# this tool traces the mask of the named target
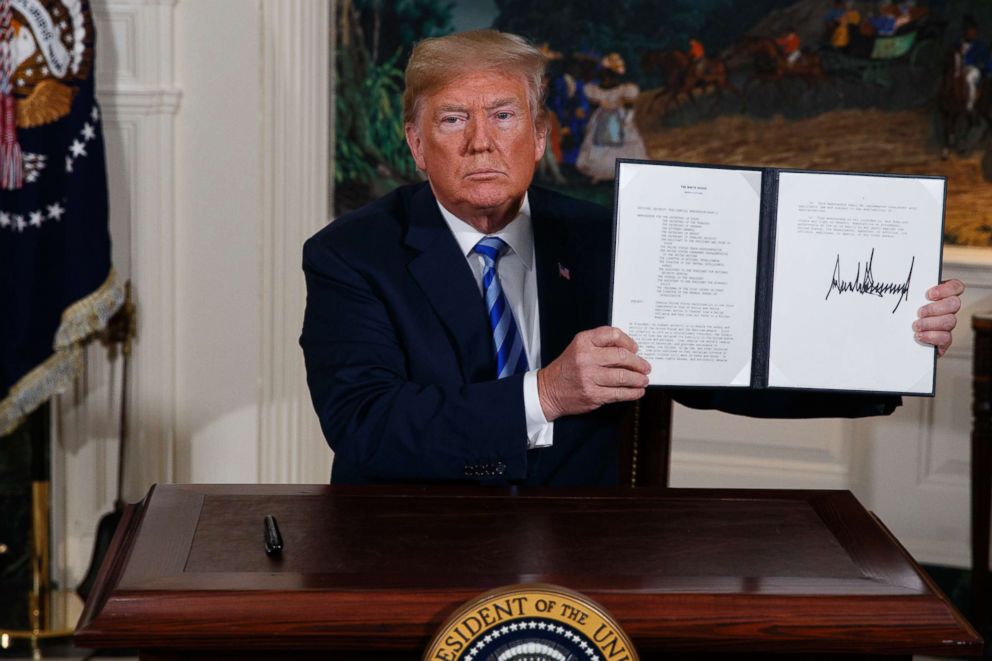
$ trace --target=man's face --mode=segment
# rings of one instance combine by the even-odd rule
[[[510,221],[533,177],[536,162],[541,158],[545,147],[544,133],[537,128],[527,100],[527,89],[523,77],[494,71],[478,71],[458,77],[439,90],[423,99],[416,123],[406,125],[407,142],[418,168],[426,172],[436,196],[443,206],[464,220],[471,222],[480,217],[501,218],[510,213],[502,224]],[[491,225],[479,230],[492,232],[499,228]]]

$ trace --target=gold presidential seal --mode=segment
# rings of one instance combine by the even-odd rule
[[[539,584],[526,584],[504,587],[488,592],[459,608],[442,626],[425,652],[424,661],[638,661],[638,656],[628,637],[605,609],[581,594],[558,586]]]

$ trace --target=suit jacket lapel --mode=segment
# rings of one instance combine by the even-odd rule
[[[553,206],[548,204],[544,192],[538,188],[531,188],[529,193],[535,248],[541,331],[542,365],[546,365],[556,358],[572,340],[577,330],[577,311],[575,291],[571,278],[572,255],[566,218],[560,218],[555,212]]]
[[[441,214],[429,185],[425,184],[412,197],[406,243],[417,252],[408,265],[408,269],[427,297],[441,322],[446,327],[450,341],[458,356],[463,380],[468,383],[493,378],[496,368],[492,347],[492,338],[485,307],[472,271]]]

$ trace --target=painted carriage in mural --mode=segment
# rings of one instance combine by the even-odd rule
[[[846,51],[826,50],[822,53],[823,66],[828,75],[851,79],[862,83],[888,87],[892,85],[891,69],[893,65],[916,67],[928,66],[940,55],[941,32],[939,26],[925,25],[893,35],[858,35],[852,38],[852,43]]]

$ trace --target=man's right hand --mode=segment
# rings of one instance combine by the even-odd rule
[[[538,394],[545,417],[549,422],[563,416],[585,413],[612,402],[636,400],[643,396],[648,382],[650,363],[636,355],[637,345],[631,338],[617,328],[605,326],[578,333],[561,355],[546,367],[538,371]]]

